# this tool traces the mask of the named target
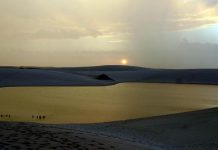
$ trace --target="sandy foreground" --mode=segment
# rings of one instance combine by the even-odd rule
[[[211,109],[177,114],[171,115],[140,119],[107,123],[79,125],[71,124],[59,125],[28,123],[6,122],[0,122],[0,149],[58,149],[93,150],[97,149],[104,150],[110,149],[125,150],[179,150],[218,150],[218,108],[213,108]]]

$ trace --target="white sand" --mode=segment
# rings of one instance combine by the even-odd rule
[[[151,149],[164,150],[218,150],[218,108],[211,109],[165,116],[155,117],[144,119],[133,120],[98,124],[76,125],[55,125],[28,123],[14,123],[6,122],[8,123],[0,122],[0,146],[4,149],[25,149],[29,148],[42,149],[83,149],[117,149],[124,150],[133,149],[138,150],[142,149],[147,150]]]

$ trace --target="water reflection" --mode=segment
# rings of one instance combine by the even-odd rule
[[[218,86],[200,85],[187,85],[165,84],[128,83],[113,86],[97,87],[28,87],[6,88],[0,89],[0,101],[2,105],[0,105],[0,113],[14,114],[11,120],[16,121],[27,121],[55,123],[79,123],[102,122],[109,121],[130,119],[153,116],[174,113],[200,109],[214,107],[218,106]],[[45,115],[34,115],[34,119],[32,114],[47,114]],[[2,121],[5,118],[0,118]]]

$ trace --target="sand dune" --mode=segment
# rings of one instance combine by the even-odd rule
[[[77,124],[57,125],[45,124],[27,123],[5,122],[0,122],[0,149],[76,149],[80,150],[85,149],[95,150],[95,149],[142,150],[218,150],[218,108],[212,109],[178,114],[172,115],[133,120],[96,124]],[[0,87],[17,86],[69,86],[80,85],[78,86],[108,85],[125,82],[141,82],[164,83],[173,83],[218,84],[218,70],[208,69],[176,70],[152,69],[124,66],[100,66],[98,67],[74,68],[28,68],[4,67],[0,68]]]
[[[1,87],[14,86],[60,86],[81,85],[88,85],[86,86],[95,85],[102,85],[113,84],[113,81],[106,81],[98,80],[92,77],[81,75],[79,75],[75,73],[74,74],[58,71],[39,69],[25,69],[5,68],[1,68],[0,71],[0,85]]]
[[[89,149],[93,150],[98,149],[109,149],[126,150],[130,149],[139,150],[143,149],[144,150],[217,150],[218,146],[218,108],[211,109],[192,112],[183,113],[172,115],[133,120],[108,123],[95,124],[77,125],[67,124],[69,125],[52,125],[46,124],[24,123],[1,122],[0,125],[0,146],[4,149],[55,149]]]
[[[176,114],[149,118],[145,119],[140,119],[123,121],[108,123],[101,124],[83,125],[69,125],[68,128],[76,129],[84,131],[106,135],[110,135],[110,136],[131,141],[145,145],[149,145],[151,148],[156,149],[179,150],[218,150],[218,125],[218,108],[212,108],[212,109],[190,112]]]
[[[82,86],[105,85],[110,85],[118,83],[127,82],[136,82],[159,83],[176,83],[183,84],[181,83],[192,84],[218,84],[218,69],[185,69],[181,70],[159,69],[153,69],[137,67],[127,66],[99,66],[95,67],[81,67],[69,68],[43,68],[31,67],[0,67],[0,87],[15,86],[71,86],[78,85]],[[100,79],[97,77],[102,75],[102,74],[108,77],[104,79],[112,79],[108,80]]]

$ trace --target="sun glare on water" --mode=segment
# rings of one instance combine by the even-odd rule
[[[122,59],[121,62],[122,65],[127,65],[128,61],[126,59]]]

